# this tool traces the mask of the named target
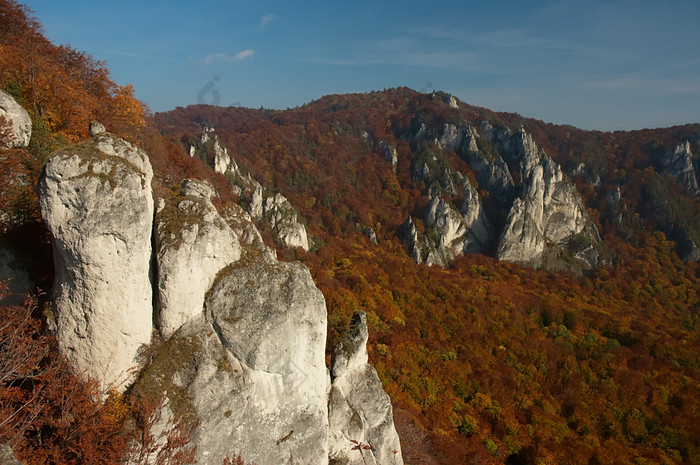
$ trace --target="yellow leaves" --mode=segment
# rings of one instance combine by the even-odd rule
[[[114,114],[114,118],[132,127],[136,128],[145,126],[144,110],[140,102],[134,96],[134,88],[131,84],[124,86],[118,86],[112,97],[111,109]]]

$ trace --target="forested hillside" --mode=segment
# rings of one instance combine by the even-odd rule
[[[329,304],[331,335],[337,334],[355,309],[366,310],[371,327],[371,357],[395,405],[407,463],[698,463],[698,266],[679,258],[697,243],[699,197],[685,190],[678,179],[663,172],[662,157],[687,139],[697,154],[700,125],[615,133],[589,132],[461,104],[456,108],[445,93],[420,94],[405,88],[368,94],[328,96],[297,109],[282,111],[198,106],[155,115],[164,136],[188,149],[204,127],[212,128],[241,169],[288,198],[306,220],[313,246],[309,254],[297,249],[280,252],[308,263]],[[601,265],[582,274],[573,269],[551,272],[497,261],[481,254],[459,257],[446,268],[416,265],[397,236],[406,217],[415,214],[417,229],[431,233],[422,218],[429,201],[425,184],[415,176],[416,161],[429,149],[434,156],[433,171],[446,168],[475,181],[477,173],[459,152],[438,145],[445,124],[481,128],[486,120],[492,127],[523,128],[572,179],[603,240]],[[496,208],[486,187],[478,188],[485,207]],[[386,144],[397,149],[395,167],[385,154]],[[462,199],[443,191],[441,196],[458,204]],[[244,189],[239,200],[244,207],[249,200]],[[370,228],[376,236],[376,246],[366,234]],[[426,142],[416,141],[422,125]]]
[[[214,205],[221,210],[234,201],[246,209],[253,199],[239,178],[214,171],[215,154],[210,143],[201,157],[187,155],[209,127],[237,164],[269,191],[283,194],[303,219],[309,238],[309,251],[277,245],[265,219],[257,222],[268,245],[278,246],[278,257],[305,262],[325,297],[329,313],[328,366],[333,348],[356,309],[367,312],[370,359],[392,401],[405,464],[700,464],[700,300],[699,291],[700,199],[691,182],[699,171],[700,125],[615,133],[585,131],[467,105],[441,92],[425,94],[402,88],[364,94],[332,95],[287,111],[195,106],[152,115],[133,97],[133,88],[113,82],[105,64],[69,47],[53,45],[43,37],[39,20],[15,1],[0,1],[0,87],[29,112],[34,130],[28,147],[0,150],[0,246],[14,255],[13,266],[26,271],[32,289],[24,305],[2,304],[0,383],[0,445],[7,445],[27,464],[124,463],[128,457],[147,457],[152,400],[131,393],[100,396],[96,384],[80,379],[56,352],[49,298],[53,266],[48,234],[39,217],[35,187],[49,153],[87,138],[89,121],[100,120],[109,130],[146,150],[154,171],[154,197],[171,197],[185,177],[205,179],[215,188]],[[524,131],[563,171],[580,196],[601,241],[595,266],[581,267],[574,254],[590,245],[584,236],[574,235],[550,250],[539,267],[496,260],[496,237],[480,252],[456,256],[443,267],[418,264],[399,234],[410,216],[420,237],[438,244],[437,226],[425,220],[434,197],[457,209],[464,201],[465,191],[448,186],[471,182],[494,230],[508,222],[510,203],[524,195],[525,167],[507,161],[512,186],[506,204],[481,179],[473,157],[444,138],[448,124],[460,131],[470,127],[479,133],[474,154],[490,162],[505,153],[505,143],[486,136],[489,126],[509,136]],[[173,455],[191,429],[170,434]],[[192,463],[185,449],[166,463]]]

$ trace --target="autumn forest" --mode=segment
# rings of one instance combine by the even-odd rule
[[[627,132],[586,131],[460,103],[450,106],[450,96],[441,92],[425,94],[404,87],[364,94],[328,95],[298,108],[277,110],[199,105],[153,114],[133,96],[134,88],[114,83],[105,64],[69,47],[50,44],[30,10],[12,1],[0,1],[0,88],[12,96],[31,114],[34,134],[28,147],[0,151],[0,244],[19,255],[35,286],[26,299],[16,296],[0,305],[0,445],[9,445],[26,464],[123,463],[129,448],[149,446],[148,420],[154,401],[135,394],[97,393],[95,383],[81,379],[57,353],[50,329],[52,258],[48,234],[39,217],[35,187],[47,156],[54,150],[87,138],[88,122],[98,119],[113,133],[145,149],[154,168],[153,197],[167,197],[185,177],[209,180],[216,192],[215,205],[219,210],[234,202],[245,208],[251,198],[231,179],[214,171],[213,153],[191,158],[187,150],[206,128],[212,127],[239,167],[271,191],[284,194],[303,219],[309,235],[310,251],[278,245],[263,220],[258,225],[267,244],[276,248],[279,259],[304,262],[325,297],[328,310],[328,365],[334,345],[356,309],[366,311],[369,327],[369,357],[392,401],[405,464],[700,464],[700,268],[691,247],[700,243],[700,197],[687,192],[675,177],[662,175],[661,156],[688,139],[698,173],[700,124]],[[421,234],[432,234],[423,217],[430,199],[413,169],[422,151],[435,150],[437,163],[477,183],[474,169],[459,152],[416,143],[415,133],[424,126],[435,139],[445,124],[479,127],[485,122],[515,130],[523,127],[572,180],[601,238],[601,265],[590,269],[542,266],[537,268],[497,260],[491,252],[459,256],[448,267],[417,265],[398,236],[402,224],[412,215]],[[172,455],[157,463],[189,463],[185,431],[171,433]],[[395,147],[398,161],[393,170],[383,154],[382,140]],[[485,205],[498,209],[491,192],[477,186]],[[491,221],[503,222],[504,212],[495,212]],[[463,199],[443,193],[446,200],[457,204]]]

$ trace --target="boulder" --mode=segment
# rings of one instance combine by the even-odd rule
[[[158,209],[155,220],[155,248],[158,270],[157,286],[158,290],[158,307],[157,318],[158,326],[164,339],[169,339],[176,330],[203,311],[205,294],[211,286],[217,273],[226,266],[238,260],[242,251],[236,234],[218,213],[210,199],[213,194],[213,188],[202,181],[188,179],[182,182],[180,194],[164,202],[162,207]]]
[[[106,132],[106,129],[104,125],[97,121],[92,121],[89,126],[89,135],[92,137],[102,134]]]
[[[0,90],[0,117],[4,117],[9,125],[10,132],[8,137],[3,139],[0,143],[7,148],[13,148],[26,147],[29,143],[31,137],[32,125],[31,119],[27,111],[16,102],[12,96]]]
[[[153,311],[150,268],[151,260],[151,235],[153,216],[153,201],[151,191],[152,170],[147,156],[143,151],[123,140],[104,132],[90,140],[55,153],[47,160],[44,173],[38,184],[41,214],[51,234],[54,254],[55,279],[52,293],[57,321],[57,339],[60,352],[70,359],[77,370],[99,381],[103,388],[123,389],[133,380],[137,353],[141,345],[150,343]]]

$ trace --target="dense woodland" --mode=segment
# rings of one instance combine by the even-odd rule
[[[307,263],[326,299],[329,313],[329,350],[356,308],[367,312],[370,329],[369,355],[393,403],[406,464],[700,464],[700,307],[698,263],[678,258],[688,239],[700,245],[700,198],[687,196],[675,179],[659,175],[658,157],[688,138],[697,155],[700,125],[616,133],[591,132],[469,106],[449,107],[445,93],[422,94],[403,88],[365,94],[327,96],[296,109],[284,111],[194,106],[152,116],[133,96],[133,88],[114,84],[105,65],[72,48],[48,43],[31,11],[11,1],[0,0],[0,85],[30,112],[34,131],[29,148],[0,151],[0,241],[21,257],[38,289],[22,304],[0,306],[0,444],[9,444],[27,464],[123,463],[131,453],[143,458],[153,440],[147,428],[156,400],[130,395],[97,395],[94,383],[79,379],[57,354],[46,321],[53,260],[47,234],[39,218],[34,186],[49,152],[87,137],[88,121],[99,119],[110,131],[144,147],[155,170],[154,195],[164,196],[185,177],[208,179],[217,189],[216,207],[247,200],[234,194],[226,178],[213,172],[207,161],[189,157],[185,151],[206,125],[212,127],[240,167],[269,188],[283,193],[305,218],[312,245],[311,251],[279,249],[278,256]],[[416,148],[409,141],[419,125],[438,129],[445,123],[479,125],[483,120],[529,131],[540,146],[571,175],[604,240],[606,265],[584,275],[548,272],[506,263],[479,254],[458,258],[448,269],[415,264],[395,234],[406,217],[424,209],[428,200],[410,175]],[[394,174],[378,145],[383,140],[396,146],[399,161]],[[443,154],[447,164],[473,178],[470,167],[455,152]],[[186,440],[187,431],[172,431],[172,449]],[[379,242],[374,246],[361,231],[373,227]],[[609,194],[620,188],[623,203],[612,203]],[[190,463],[186,449],[170,463]]]

